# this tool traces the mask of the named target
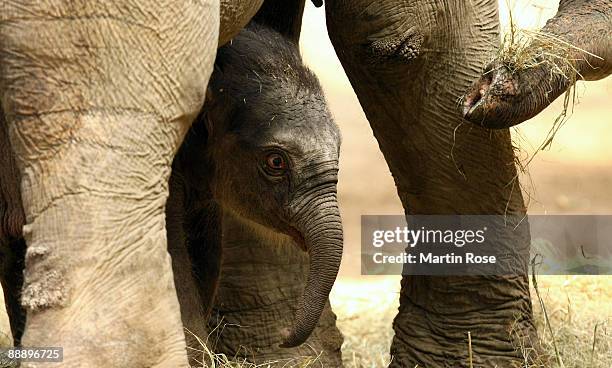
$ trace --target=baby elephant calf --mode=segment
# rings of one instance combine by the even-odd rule
[[[220,249],[220,211],[228,211],[252,228],[273,236],[283,234],[292,238],[297,246],[308,252],[310,269],[304,292],[297,310],[293,327],[283,331],[285,347],[297,346],[305,341],[316,326],[338,272],[342,253],[343,235],[336,192],[340,141],[340,135],[328,109],[321,88],[314,74],[304,66],[296,44],[271,29],[252,23],[229,44],[219,50],[205,106],[199,118],[188,134],[174,162],[170,198],[167,211],[170,250],[173,254],[175,277],[185,324],[189,326],[189,311],[185,301],[189,299],[190,283],[196,282],[201,306],[209,306],[212,302],[218,273]],[[194,267],[186,272],[182,259],[189,259]]]

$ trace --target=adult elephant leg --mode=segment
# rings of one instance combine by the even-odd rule
[[[217,45],[219,13],[218,0],[178,2],[170,1],[83,1],[27,2],[3,1],[0,16],[0,87],[11,140],[21,174],[21,192],[26,218],[24,233],[27,244],[25,282],[21,301],[27,311],[26,329],[22,341],[24,346],[60,346],[64,348],[64,367],[187,367],[184,338],[166,243],[164,208],[172,159],[186,131],[202,104]]]
[[[449,214],[524,215],[525,207],[516,176],[515,159],[508,130],[493,132],[462,122],[457,101],[480,72],[482,66],[491,55],[493,45],[499,44],[497,0],[440,0],[404,1],[338,0],[326,4],[328,28],[332,42],[365,111],[395,180],[398,192],[407,214]],[[509,367],[521,360],[516,343],[532,344],[535,335],[526,269],[524,274],[514,277],[437,277],[423,276],[403,277],[399,312],[394,322],[395,336],[392,343],[392,367],[468,367],[468,331],[472,334],[473,366]],[[523,255],[526,265],[529,243],[529,229],[525,226],[509,233],[501,247],[512,248]],[[509,333],[512,326],[517,335]]]
[[[342,336],[336,326],[336,317],[328,303],[322,314],[317,327],[305,343],[295,348],[279,348],[282,341],[281,330],[291,325],[301,295],[305,286],[309,267],[308,255],[300,250],[288,240],[273,243],[265,239],[227,213],[223,219],[223,256],[220,279],[216,302],[209,323],[209,329],[213,332],[208,341],[215,351],[244,358],[255,363],[261,363],[279,361],[278,366],[304,358],[317,359],[314,366],[333,367],[341,367],[342,363],[340,350],[343,340]]]
[[[22,205],[20,190],[20,175],[15,160],[13,151],[11,147],[8,131],[8,126],[0,103],[0,244],[3,243],[7,244],[11,241],[22,237],[22,229],[25,220]]]

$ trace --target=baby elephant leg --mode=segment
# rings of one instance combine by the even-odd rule
[[[185,329],[185,335],[189,360],[192,365],[198,365],[206,355],[201,353],[208,334],[205,327],[212,307],[216,291],[220,265],[220,240],[217,235],[220,231],[218,208],[212,204],[194,210],[185,206],[185,188],[182,181],[182,176],[175,167],[170,180],[170,195],[167,202],[166,211],[166,225],[168,241],[168,250],[171,256],[175,285],[180,305],[182,322]]]

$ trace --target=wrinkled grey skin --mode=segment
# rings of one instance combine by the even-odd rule
[[[304,342],[316,326],[338,271],[342,250],[342,229],[336,194],[340,133],[332,119],[316,77],[303,65],[296,44],[271,29],[252,23],[226,46],[219,49],[214,71],[209,86],[209,97],[202,113],[188,134],[175,160],[170,189],[170,202],[181,195],[185,212],[184,218],[185,237],[193,264],[205,315],[214,293],[215,261],[220,251],[210,248],[220,245],[213,224],[219,225],[219,210],[230,212],[233,216],[273,241],[277,241],[279,234],[292,238],[297,246],[308,252],[310,260],[310,270],[303,297],[296,311],[294,327],[284,330],[284,347],[294,347]],[[170,231],[181,226],[168,226],[170,239],[178,238]],[[174,211],[168,213],[168,222],[173,221]],[[177,286],[185,283],[177,280]],[[185,310],[184,317],[191,313]]]
[[[487,129],[465,123],[457,107],[457,101],[477,77],[494,52],[493,47],[499,40],[498,0],[428,0],[414,1],[392,0],[337,0],[326,2],[327,25],[331,41],[363,108],[395,181],[400,199],[407,215],[465,214],[470,215],[514,215],[522,218],[526,211],[519,185],[514,180],[517,174],[509,131],[503,130],[493,134]],[[537,342],[526,270],[522,275],[481,277],[477,276],[403,276],[401,285],[399,310],[393,322],[394,336],[391,346],[391,367],[469,367],[467,333],[472,333],[473,367],[517,367],[525,360],[515,346]],[[509,229],[507,236],[499,239],[499,247],[520,250],[529,247],[529,228],[525,226],[519,229]]]

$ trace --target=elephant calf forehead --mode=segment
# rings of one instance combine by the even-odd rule
[[[233,106],[233,111],[230,131],[238,134],[241,140],[255,147],[263,147],[275,144],[286,148],[296,154],[304,154],[312,152],[328,152],[337,159],[340,142],[340,133],[331,116],[320,84],[317,78],[304,64],[299,53],[298,46],[273,30],[252,22],[232,43],[220,49],[217,59],[217,70],[213,78],[213,84],[221,90]]]
[[[297,100],[286,103],[272,103],[258,104],[256,109],[246,112],[243,118],[250,122],[240,127],[240,135],[244,138],[258,142],[262,145],[275,143],[304,152],[315,150],[328,150],[337,152],[341,142],[340,133],[328,110],[324,100],[314,101]]]

